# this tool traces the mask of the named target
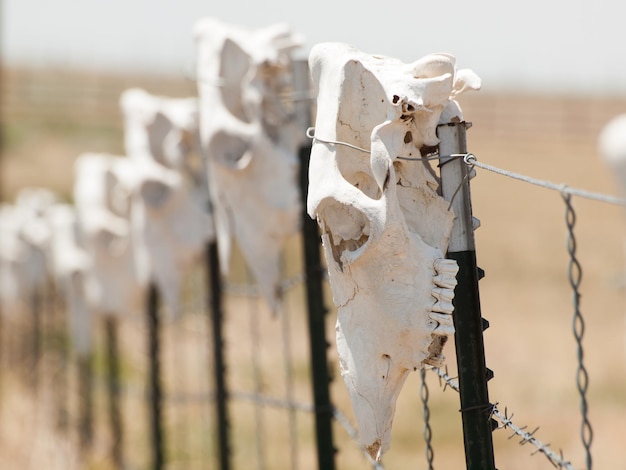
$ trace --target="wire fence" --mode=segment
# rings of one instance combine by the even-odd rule
[[[224,286],[226,374],[229,387],[228,404],[232,467],[267,469],[316,469],[314,452],[316,408],[310,382],[311,368],[305,302],[307,282],[300,238],[295,236],[287,248],[283,287],[285,314],[274,318],[252,284],[242,259],[236,253],[232,275]],[[106,345],[110,342],[104,321],[98,324],[95,353],[89,360],[93,370],[92,385],[86,384],[67,338],[62,302],[51,287],[22,308],[30,315],[4,314],[2,329],[2,356],[4,365],[52,416],[49,420],[64,441],[74,443],[79,452],[66,454],[85,468],[96,464],[119,468],[151,468],[150,422],[147,402],[149,397],[147,324],[141,315],[118,319],[120,422],[116,424],[106,405],[110,371]],[[161,360],[163,383],[163,456],[166,468],[218,468],[216,421],[211,328],[206,312],[205,266],[199,266],[187,279],[183,317],[178,322],[162,325]],[[593,439],[589,374],[584,359],[585,320],[581,309],[582,265],[577,251],[576,216],[571,198],[592,194],[594,202],[623,205],[623,199],[525,177],[528,183],[560,192],[566,207],[567,272],[573,299],[573,325],[576,347],[577,374],[571,388],[577,388],[582,420],[580,429],[585,465],[576,466],[537,437],[537,429],[516,425],[511,414],[496,402],[487,413],[499,422],[499,429],[511,431],[521,444],[531,445],[553,468],[592,468],[591,447]],[[419,431],[401,439],[411,440],[417,468],[448,468],[438,448],[437,438],[442,402],[435,400],[425,372],[418,385],[408,389],[416,398],[410,411],[413,420],[423,423],[423,443]],[[340,395],[341,383],[333,389],[333,424],[338,468],[354,468],[354,463],[382,470],[384,464],[373,462],[356,444],[357,434],[345,396]],[[520,180],[516,175],[474,158],[466,160],[468,165]],[[458,391],[458,383],[445,370],[433,369],[443,386]],[[331,309],[324,321],[332,332],[333,316],[328,290],[324,292],[326,307]],[[330,350],[324,360],[333,365],[332,337],[326,338]],[[540,457],[531,457],[524,468],[534,465]],[[347,465],[340,454],[351,455]],[[422,418],[415,403],[421,403]],[[122,432],[119,443],[114,433]]]

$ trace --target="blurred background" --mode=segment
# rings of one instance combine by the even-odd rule
[[[195,47],[191,33],[194,21],[208,15],[250,28],[284,21],[303,36],[306,44],[295,55],[305,59],[312,44],[325,41],[347,42],[366,52],[386,55],[410,62],[434,51],[456,55],[458,68],[472,68],[483,80],[483,90],[460,97],[466,119],[474,124],[468,132],[468,149],[482,162],[551,182],[617,196],[623,191],[596,151],[599,131],[615,115],[626,112],[626,56],[623,51],[623,22],[626,6],[616,1],[527,1],[518,6],[495,1],[408,3],[394,0],[371,6],[355,1],[306,3],[290,1],[107,0],[2,0],[2,34],[0,198],[10,202],[23,186],[51,188],[70,203],[74,158],[83,151],[123,153],[122,121],[118,101],[121,91],[139,86],[154,94],[176,97],[195,96]],[[576,346],[572,328],[572,294],[568,279],[565,210],[560,194],[478,169],[472,182],[473,212],[482,222],[476,234],[478,263],[487,272],[480,284],[482,311],[492,326],[485,332],[487,365],[496,375],[489,383],[491,400],[514,413],[521,425],[540,428],[536,436],[564,454],[577,468],[584,468],[584,450],[581,441]],[[622,430],[626,417],[626,332],[624,304],[626,215],[620,206],[575,198],[578,257],[583,269],[581,307],[585,320],[584,357],[589,376],[589,406],[594,435],[592,451],[596,468],[626,468]],[[106,456],[106,436],[82,467],[76,461],[76,436],[59,431],[43,411],[46,393],[31,394],[9,375],[2,380],[2,417],[0,421],[0,460],[5,468],[113,468]],[[384,461],[386,469],[425,468],[418,378],[414,373],[400,396],[392,446]],[[436,468],[463,468],[464,462],[458,396],[429,378]],[[212,430],[210,418],[195,412],[192,403],[171,419],[178,448],[187,449],[185,457],[172,452],[170,468],[211,468],[210,456],[188,457],[205,446]],[[206,363],[202,326],[187,326],[170,335],[169,372],[185,363],[196,390],[207,390]],[[507,429],[494,433],[496,464],[503,469],[554,468],[542,455],[530,456],[534,449],[519,446]],[[126,329],[126,375],[142,383],[139,371],[142,361],[141,326]],[[125,419],[140,428],[128,444],[142,455],[129,458],[129,468],[146,468],[144,430],[132,416],[142,405],[139,393]],[[367,463],[349,440],[338,431],[340,468],[367,468]],[[333,397],[349,415],[349,406],[335,360]],[[309,398],[306,351],[300,352],[299,386],[305,399]],[[245,328],[232,318],[229,336],[234,344],[249,344],[249,337],[237,339]],[[259,455],[243,448],[237,468],[249,468]],[[301,468],[314,468],[315,456],[302,444]],[[172,347],[192,331],[187,353]],[[303,440],[312,436],[307,417],[300,423]],[[446,349],[451,372],[455,366],[453,346]],[[254,436],[254,425],[250,422],[241,434]],[[331,308],[328,331],[333,332],[334,314]],[[204,324],[192,315],[185,322]],[[289,249],[296,253],[299,246],[295,240]],[[165,382],[181,381],[172,374]],[[291,273],[301,268],[295,261]],[[241,267],[232,276],[243,276]]]

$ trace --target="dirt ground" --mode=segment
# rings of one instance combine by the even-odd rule
[[[475,234],[478,264],[487,274],[480,284],[481,309],[490,326],[484,334],[487,365],[496,375],[489,383],[490,399],[518,425],[538,430],[534,436],[580,469],[586,466],[581,434],[580,396],[577,390],[578,352],[574,332],[574,295],[567,276],[571,258],[568,253],[565,205],[561,193],[479,169],[471,184],[473,211],[482,224]],[[482,91],[460,102],[473,126],[468,132],[468,149],[481,162],[538,179],[605,194],[619,195],[621,189],[596,151],[597,132],[613,114],[626,111],[626,102],[609,98],[485,95]],[[626,214],[623,207],[576,197],[571,198],[576,215],[573,231],[576,241],[576,258],[582,268],[579,306],[585,325],[581,354],[589,379],[587,401],[593,433],[592,452],[594,469],[626,469],[623,426],[626,421]],[[2,166],[3,197],[10,199],[21,186],[47,185],[69,197],[72,175],[71,164],[78,152],[96,150],[120,152],[119,127],[99,132],[97,128],[60,128],[24,120],[12,121],[8,114]],[[0,461],[4,469],[78,468],[75,442],[57,434],[46,415],[47,397],[28,395],[12,375],[2,381],[2,417],[0,425]],[[419,375],[413,373],[400,394],[391,448],[383,462],[386,469],[426,468],[422,430]],[[435,468],[448,469],[465,468],[458,397],[451,389],[443,391],[433,373],[428,375]],[[552,469],[553,465],[530,444],[520,446],[509,430],[501,429],[494,432],[495,464],[502,470]],[[338,469],[369,468],[366,462],[341,428],[336,426]],[[333,397],[351,419],[346,393],[334,363]],[[232,344],[249,344],[247,327],[231,319],[228,332]],[[315,468],[311,448],[301,445],[301,468]],[[256,457],[253,451],[238,453],[238,469],[251,467]],[[455,369],[453,342],[445,347],[451,376]],[[303,418],[299,428],[303,437],[311,437],[308,418]],[[307,397],[306,365],[297,387]],[[265,335],[279,340],[276,324],[269,323]],[[329,315],[329,341],[333,342],[333,311]],[[254,424],[249,424],[238,433],[253,436]],[[246,421],[246,411],[234,411],[236,420]],[[299,365],[307,352],[299,345]],[[88,468],[109,468],[101,461]],[[234,384],[248,380],[234,376]],[[239,360],[248,361],[240,349]]]

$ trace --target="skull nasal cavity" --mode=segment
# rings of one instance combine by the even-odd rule
[[[404,143],[407,144],[411,142],[412,142],[413,138],[412,137],[412,133],[409,131],[407,131],[404,136]]]
[[[334,259],[341,267],[346,260],[345,256],[349,253],[353,254],[360,248],[367,243],[370,233],[370,228],[368,219],[362,212],[351,206],[336,201],[326,200],[318,210],[319,216],[324,222],[324,230],[329,238],[330,246]]]

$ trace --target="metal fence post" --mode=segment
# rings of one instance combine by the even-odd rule
[[[154,283],[149,284],[146,313],[148,330],[148,349],[149,371],[149,394],[150,398],[149,403],[150,408],[152,451],[152,468],[155,470],[161,470],[164,466],[164,440],[162,424],[162,397],[160,363],[160,328],[158,311],[159,301],[159,291]]]
[[[333,407],[330,398],[330,378],[327,351],[329,345],[326,338],[325,315],[327,311],[323,299],[323,270],[320,251],[320,235],[317,222],[309,217],[306,210],[306,203],[308,192],[308,172],[311,149],[311,145],[307,142],[299,150],[300,164],[300,184],[302,200],[302,232],[306,286],[308,325],[313,393],[315,412],[315,424],[318,464],[319,470],[335,470],[335,451],[332,430]],[[294,103],[296,118],[303,132],[312,124],[313,104],[311,93],[312,85],[310,79],[307,60],[294,61],[293,69],[294,79]]]
[[[481,316],[478,284],[482,271],[477,267],[469,183],[469,171],[463,159],[455,156],[466,154],[466,134],[467,122],[440,125],[437,130],[440,141],[439,146],[442,194],[445,199],[450,202],[455,214],[454,224],[448,249],[448,258],[456,260],[459,266],[454,301],[455,344],[458,369],[466,464],[468,470],[495,470],[492,432],[494,428],[491,416],[492,406],[489,401],[487,382],[494,374],[486,368],[483,335],[483,330],[489,325]]]
[[[226,384],[226,368],[224,356],[223,323],[222,286],[217,241],[208,243],[206,250],[206,261],[208,290],[207,294],[210,300],[209,309],[210,324],[212,336],[213,371],[215,391],[216,425],[219,465],[219,470],[230,470],[230,448],[227,409],[228,394]]]
[[[118,319],[109,315],[104,317],[105,341],[106,339],[107,368],[108,382],[107,380],[109,421],[111,436],[111,450],[112,460],[117,469],[123,469],[123,436],[122,419],[120,409],[120,364],[118,334]]]
[[[333,413],[330,397],[330,377],[328,367],[327,350],[329,345],[326,338],[325,317],[327,310],[324,305],[323,298],[323,271],[320,252],[320,236],[317,222],[308,216],[305,203],[303,205],[302,226],[306,279],[308,324],[315,413],[315,423],[317,447],[318,465],[319,470],[335,470],[335,449],[333,445],[332,422]],[[308,167],[311,147],[306,145],[300,149],[301,169],[301,185],[304,202],[306,201],[308,184]]]

